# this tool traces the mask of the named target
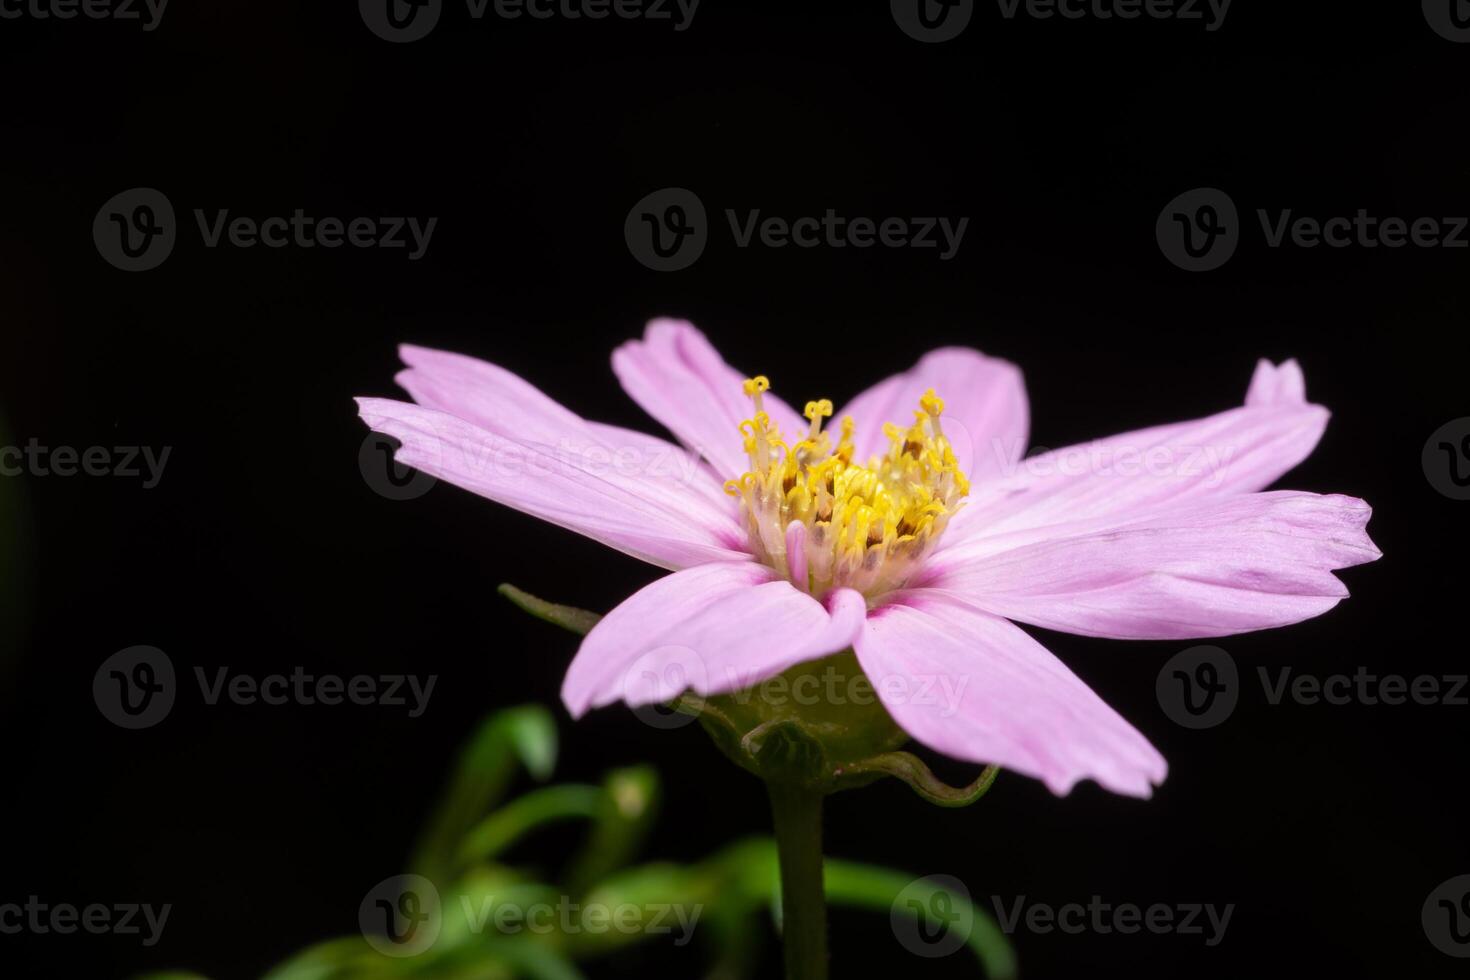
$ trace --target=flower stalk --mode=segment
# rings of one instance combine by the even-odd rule
[[[826,905],[823,872],[822,834],[822,811],[823,795],[796,784],[772,781],[767,783],[771,804],[778,851],[781,892],[781,928],[786,980],[826,980],[828,972]]]

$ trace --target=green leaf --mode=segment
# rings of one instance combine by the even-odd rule
[[[348,977],[383,976],[387,972],[383,968],[387,958],[376,952],[358,935],[327,940],[300,951],[265,974],[263,980],[340,980]]]
[[[525,611],[538,618],[584,637],[602,617],[596,613],[574,607],[552,603],[532,595],[508,583],[499,585],[497,592]]]
[[[612,771],[606,776],[596,818],[590,834],[578,857],[570,864],[566,877],[569,892],[578,893],[623,867],[642,846],[657,813],[660,794],[660,782],[656,771],[648,766],[635,766]]]
[[[724,870],[719,895],[722,903],[738,900],[752,905],[769,903],[779,920],[779,862],[775,842],[767,838],[752,838],[733,844],[710,861],[711,865]],[[898,896],[913,885],[914,877],[907,873],[857,862],[828,858],[824,862],[824,888],[829,903],[890,913]],[[961,895],[950,896],[970,916],[971,928],[967,943],[992,980],[1014,980],[1017,972],[1016,957],[1005,934],[988,914]],[[711,915],[721,918],[720,913],[734,910],[716,907],[711,909]]]
[[[914,880],[910,875],[889,869],[853,862],[829,859],[824,864],[824,878],[826,894],[831,903],[871,909],[890,914],[900,894],[912,888]],[[1017,974],[1016,957],[1005,934],[991,917],[963,895],[947,892],[951,901],[963,909],[969,918],[970,928],[966,941],[992,980],[1013,980]]]
[[[599,787],[573,784],[564,784],[545,788],[528,793],[503,806],[482,820],[466,833],[457,850],[457,862],[462,865],[495,858],[526,834],[547,823],[580,818],[593,818],[599,814],[605,793]]]
[[[415,851],[413,869],[434,881],[446,879],[462,837],[477,823],[503,795],[516,774],[518,762],[540,781],[549,777],[556,761],[557,739],[555,724],[550,712],[536,704],[499,711],[485,721],[462,754],[447,789]]]

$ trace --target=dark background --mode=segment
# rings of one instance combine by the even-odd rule
[[[1309,624],[1221,641],[1245,671],[1463,673],[1468,504],[1437,494],[1420,467],[1425,439],[1466,409],[1466,250],[1266,247],[1253,211],[1440,217],[1470,213],[1463,115],[1470,47],[1437,37],[1416,5],[1234,4],[1218,32],[1197,22],[1005,19],[988,3],[955,41],[922,45],[898,30],[885,5],[702,3],[688,31],[641,20],[473,21],[453,2],[428,39],[394,46],[371,35],[352,4],[171,4],[156,32],[112,21],[0,20],[0,318],[0,405],[12,444],[173,447],[159,487],[119,478],[5,478],[20,560],[6,588],[1,732],[8,785],[0,901],[173,903],[159,946],[117,936],[0,936],[0,970],[11,976],[111,976],[181,965],[221,978],[254,976],[310,941],[354,931],[360,896],[400,866],[461,742],[489,708],[533,701],[556,704],[565,750],[558,777],[585,780],[630,761],[653,761],[672,785],[650,856],[689,860],[769,824],[761,786],[720,758],[697,727],[663,734],[616,707],[573,724],[555,699],[576,639],[521,614],[493,594],[504,579],[554,599],[604,611],[658,571],[445,485],[412,502],[385,501],[362,478],[354,394],[390,395],[400,340],[464,351],[509,366],[584,416],[650,428],[610,374],[608,352],[655,314],[692,318],[739,368],[768,372],[790,400],[847,397],[941,343],[969,344],[1022,365],[1033,404],[1033,441],[1049,447],[1237,405],[1258,357],[1301,359],[1312,398],[1335,412],[1323,444],[1283,485],[1367,498],[1383,560],[1342,574],[1354,596]],[[1416,975],[1464,972],[1425,939],[1419,908],[1435,885],[1470,870],[1463,798],[1468,707],[1268,705],[1255,685],[1226,725],[1197,733],[1170,723],[1154,698],[1156,672],[1185,643],[1120,643],[1043,633],[1041,639],[1164,752],[1172,773],[1150,803],[1081,786],[1064,800],[1011,773],[973,810],[937,811],[894,783],[830,800],[828,853],[962,879],[980,900],[1236,903],[1223,944],[1177,935],[1016,935],[1024,976]],[[162,647],[180,669],[438,674],[430,709],[210,707],[188,698],[157,728],[128,733],[100,717],[89,691],[100,661],[134,643]],[[190,213],[196,207],[247,215],[438,216],[427,257],[410,263],[402,251],[203,248]],[[722,222],[725,207],[777,215],[969,216],[960,254],[943,263],[932,250],[736,248]],[[622,221],[635,200],[666,185],[698,192],[717,223],[707,252],[688,270],[656,274],[629,256]],[[181,216],[180,243],[161,268],[129,275],[100,259],[89,229],[104,200],[136,185],[163,190]],[[1199,185],[1224,188],[1242,211],[1245,239],[1224,268],[1191,275],[1164,260],[1153,222],[1170,198]],[[900,970],[933,977],[973,975],[971,959],[915,960],[892,939],[883,915],[833,913],[834,977]],[[592,967],[594,975],[694,975],[696,950],[639,952]]]

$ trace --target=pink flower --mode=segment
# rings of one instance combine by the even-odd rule
[[[1259,362],[1243,405],[1206,418],[1150,428],[1024,459],[1029,405],[1018,368],[967,348],[941,348],[861,394],[835,417],[830,402],[811,402],[801,415],[770,393],[767,379],[741,376],[688,322],[658,320],[613,354],[613,367],[626,392],[683,444],[584,420],[502,368],[460,355],[404,346],[399,382],[417,403],[359,398],[360,414],[371,428],[401,440],[398,461],[673,571],[620,603],[587,635],[567,674],[561,696],[574,717],[619,699],[644,705],[676,697],[684,685],[705,696],[743,689],[801,663],[851,647],[894,721],[917,740],[961,760],[995,764],[1041,779],[1058,795],[1087,777],[1116,792],[1145,797],[1166,776],[1166,762],[1148,741],[1015,622],[1089,636],[1163,640],[1215,637],[1295,623],[1326,612],[1348,593],[1332,571],[1380,557],[1365,531],[1369,505],[1348,496],[1262,490],[1311,453],[1329,419],[1326,409],[1307,402],[1300,367]],[[634,666],[650,684],[629,685]]]

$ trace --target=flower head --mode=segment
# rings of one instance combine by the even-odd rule
[[[1146,797],[1168,767],[1150,743],[1016,623],[1099,637],[1177,640],[1285,626],[1326,612],[1347,594],[1332,571],[1379,557],[1364,529],[1371,511],[1360,499],[1264,489],[1311,452],[1325,427],[1328,412],[1307,402],[1300,366],[1259,362],[1243,405],[1206,418],[1150,428],[1025,458],[1029,408],[1020,373],[1013,365],[964,348],[943,348],[862,393],[839,413],[827,399],[808,402],[800,415],[775,395],[767,378],[736,373],[692,325],[661,319],[613,355],[613,367],[626,391],[681,443],[584,420],[505,369],[459,355],[406,346],[400,382],[416,403],[359,398],[360,413],[372,428],[399,439],[401,462],[674,571],[627,598],[588,633],[567,674],[562,697],[574,716],[621,699],[635,705],[669,700],[687,689],[704,696],[733,693],[849,648],[892,721],[911,737],[950,755],[1034,775],[1060,794],[1087,777],[1116,792]]]

